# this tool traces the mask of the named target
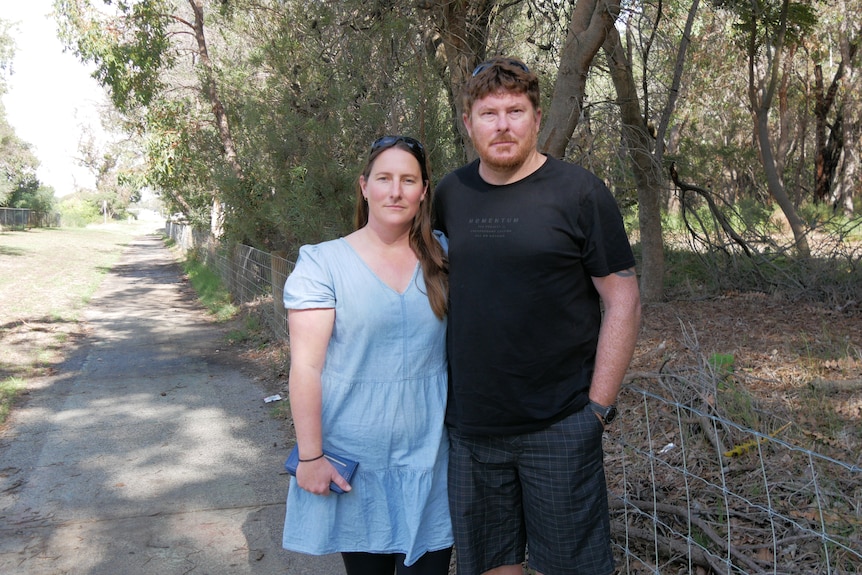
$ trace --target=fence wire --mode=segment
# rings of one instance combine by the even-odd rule
[[[4,229],[22,229],[42,227],[59,227],[60,221],[59,214],[54,213],[50,214],[42,212],[38,212],[27,208],[12,208],[0,207],[0,232]]]
[[[723,374],[702,368],[671,373],[639,374],[624,385],[619,401],[621,415],[604,439],[605,457],[617,573],[630,575],[683,573],[700,574],[844,575],[862,573],[862,453],[852,464],[821,452],[804,430],[777,415],[758,414],[759,430],[735,422],[725,404],[734,403],[729,397],[744,393],[739,382],[732,382]],[[218,272],[238,304],[255,304],[276,336],[287,339],[286,315],[282,301],[282,288],[294,262],[243,245],[223,246],[185,225],[167,224],[166,234],[185,250],[193,250]]]
[[[673,378],[671,384],[642,376],[640,380],[624,386],[619,403],[625,408],[618,428],[605,437],[606,462],[615,542],[623,573],[838,574],[860,573],[862,568],[862,467],[857,463],[847,463],[803,446],[806,441],[805,431],[776,417],[763,417],[767,429],[757,430],[742,426],[721,414],[721,400],[710,400],[700,407],[673,395],[645,389],[647,383],[661,392],[700,384],[689,379]],[[741,393],[738,387],[718,393]]]

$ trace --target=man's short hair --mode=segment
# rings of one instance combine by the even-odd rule
[[[538,76],[530,70],[521,60],[514,58],[499,56],[486,61],[476,67],[464,88],[462,96],[463,113],[470,114],[474,103],[492,93],[503,92],[526,94],[536,110],[540,110],[540,93]]]

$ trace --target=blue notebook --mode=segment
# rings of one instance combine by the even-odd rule
[[[324,456],[346,480],[350,483],[359,463],[344,457],[324,450]],[[298,446],[294,446],[285,463],[285,469],[291,475],[295,476],[299,460]],[[344,492],[338,485],[333,482],[330,485],[330,490],[339,494]]]

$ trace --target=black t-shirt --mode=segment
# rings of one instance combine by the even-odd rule
[[[446,422],[465,434],[516,434],[542,429],[582,408],[587,403],[601,318],[600,300],[591,279],[633,267],[635,262],[617,204],[606,186],[588,170],[549,157],[540,169],[519,182],[503,186],[490,185],[479,177],[478,160],[445,176],[435,190],[435,227],[446,233],[449,243],[449,319],[448,344],[450,379]]]

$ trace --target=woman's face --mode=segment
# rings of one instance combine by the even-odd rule
[[[387,227],[409,229],[427,192],[426,182],[423,181],[420,165],[415,156],[407,151],[392,147],[381,152],[374,161],[367,179],[363,177],[359,178],[362,192],[368,203],[369,212],[368,225],[381,225]]]

